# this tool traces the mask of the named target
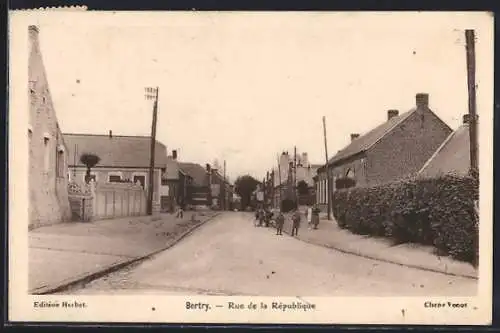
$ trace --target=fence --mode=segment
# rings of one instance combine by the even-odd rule
[[[68,195],[72,216],[72,221],[88,221],[92,220],[93,216],[93,212],[92,208],[93,204],[92,184],[90,185],[82,184],[82,185],[72,182],[68,184]]]
[[[146,193],[140,185],[131,183],[98,183],[95,187],[93,198],[93,214],[94,218],[99,219],[145,215],[147,203]]]
[[[139,184],[127,183],[102,183],[78,184],[73,182],[68,185],[68,193],[73,221],[90,221],[96,219],[100,219],[146,215],[146,209],[147,201],[145,192]]]

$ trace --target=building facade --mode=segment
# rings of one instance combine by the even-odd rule
[[[90,153],[99,156],[100,160],[98,164],[92,168],[91,177],[97,183],[113,183],[128,182],[139,183],[147,194],[149,185],[150,146],[150,137],[142,136],[126,136],[114,135],[111,130],[108,135],[86,134],[63,134],[69,153],[69,180],[78,183],[84,183],[87,168],[80,160],[80,156],[85,153]],[[159,212],[161,208],[161,193],[168,193],[168,186],[162,184],[161,177],[166,174],[167,164],[167,154],[165,145],[156,140],[155,151],[155,163],[153,177],[153,212]]]
[[[164,212],[173,212],[176,208],[179,203],[179,193],[181,192],[181,188],[183,184],[180,180],[180,173],[178,164],[177,159],[177,151],[173,150],[171,155],[167,157],[167,164],[165,172],[162,173],[161,180],[161,184],[162,184],[160,196],[161,204],[161,210]]]
[[[29,173],[28,177],[29,187],[29,228],[67,221],[71,220],[71,211],[68,196],[68,151],[58,123],[51,96],[39,44],[39,29],[35,26],[29,26],[29,56],[28,71],[30,111],[28,129],[29,151]]]
[[[212,203],[211,192],[210,164],[206,164],[205,168],[199,164],[187,162],[179,162],[179,167],[185,180],[189,180],[189,183],[186,188],[185,205],[193,207],[206,208],[210,207]]]
[[[351,134],[351,143],[329,160],[330,176],[333,183],[331,187],[335,192],[335,181],[339,178],[350,178],[356,181],[356,186],[372,186],[401,179],[416,174],[453,130],[439,118],[429,107],[429,98],[427,94],[420,93],[416,95],[416,106],[409,111],[401,114],[396,110],[388,110],[387,115],[387,121],[361,136],[357,134]],[[318,203],[323,206],[327,204],[328,196],[328,179],[325,165],[318,170],[316,186],[316,198]]]

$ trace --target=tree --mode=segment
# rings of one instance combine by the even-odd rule
[[[241,198],[241,204],[243,211],[250,203],[252,194],[255,190],[260,182],[251,176],[249,175],[245,175],[237,178],[235,182],[235,191]]]
[[[308,195],[309,193],[309,187],[307,183],[303,180],[302,180],[297,183],[297,188],[299,195]]]
[[[85,178],[85,182],[89,184],[91,177],[91,169],[97,165],[100,161],[100,157],[94,154],[89,153],[85,153],[80,156],[80,162],[86,166],[87,168]]]

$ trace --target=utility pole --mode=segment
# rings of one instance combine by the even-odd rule
[[[278,187],[279,191],[278,198],[278,202],[277,204],[279,209],[281,210],[281,206],[282,188],[281,170],[279,155],[277,156],[278,168],[278,175],[279,185]]]
[[[275,209],[274,205],[275,199],[275,169],[273,168],[271,173],[271,177],[270,181],[271,185],[271,199],[272,205]]]
[[[327,198],[328,220],[331,220],[331,203],[332,187],[330,174],[330,170],[328,156],[327,140],[326,129],[326,118],[327,117],[323,116],[323,126],[324,138],[325,154],[325,158],[326,164],[325,164],[327,180]]]
[[[154,172],[155,160],[156,127],[157,119],[158,101],[158,97],[159,87],[154,88],[148,87],[144,89],[146,90],[145,96],[147,100],[154,100],[153,111],[152,123],[151,134],[150,155],[149,178],[148,192],[147,209],[147,215],[152,215],[153,211]]]
[[[224,197],[223,204],[223,210],[226,210],[227,206],[226,201],[227,201],[226,180],[226,160],[224,160],[223,165],[223,199]]]
[[[467,64],[468,90],[469,127],[470,145],[470,167],[472,172],[478,172],[478,151],[477,124],[476,101],[476,90],[475,73],[476,69],[475,52],[475,34],[474,30],[466,30],[465,33],[466,44]]]
[[[298,208],[298,201],[297,184],[297,178],[296,180],[297,172],[297,150],[295,145],[294,147],[294,152],[293,171],[293,184],[295,200],[297,206]]]

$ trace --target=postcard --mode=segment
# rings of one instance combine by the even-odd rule
[[[492,316],[493,136],[493,15],[485,12],[103,12],[76,8],[9,12],[9,321],[39,322],[327,324],[489,324]]]

